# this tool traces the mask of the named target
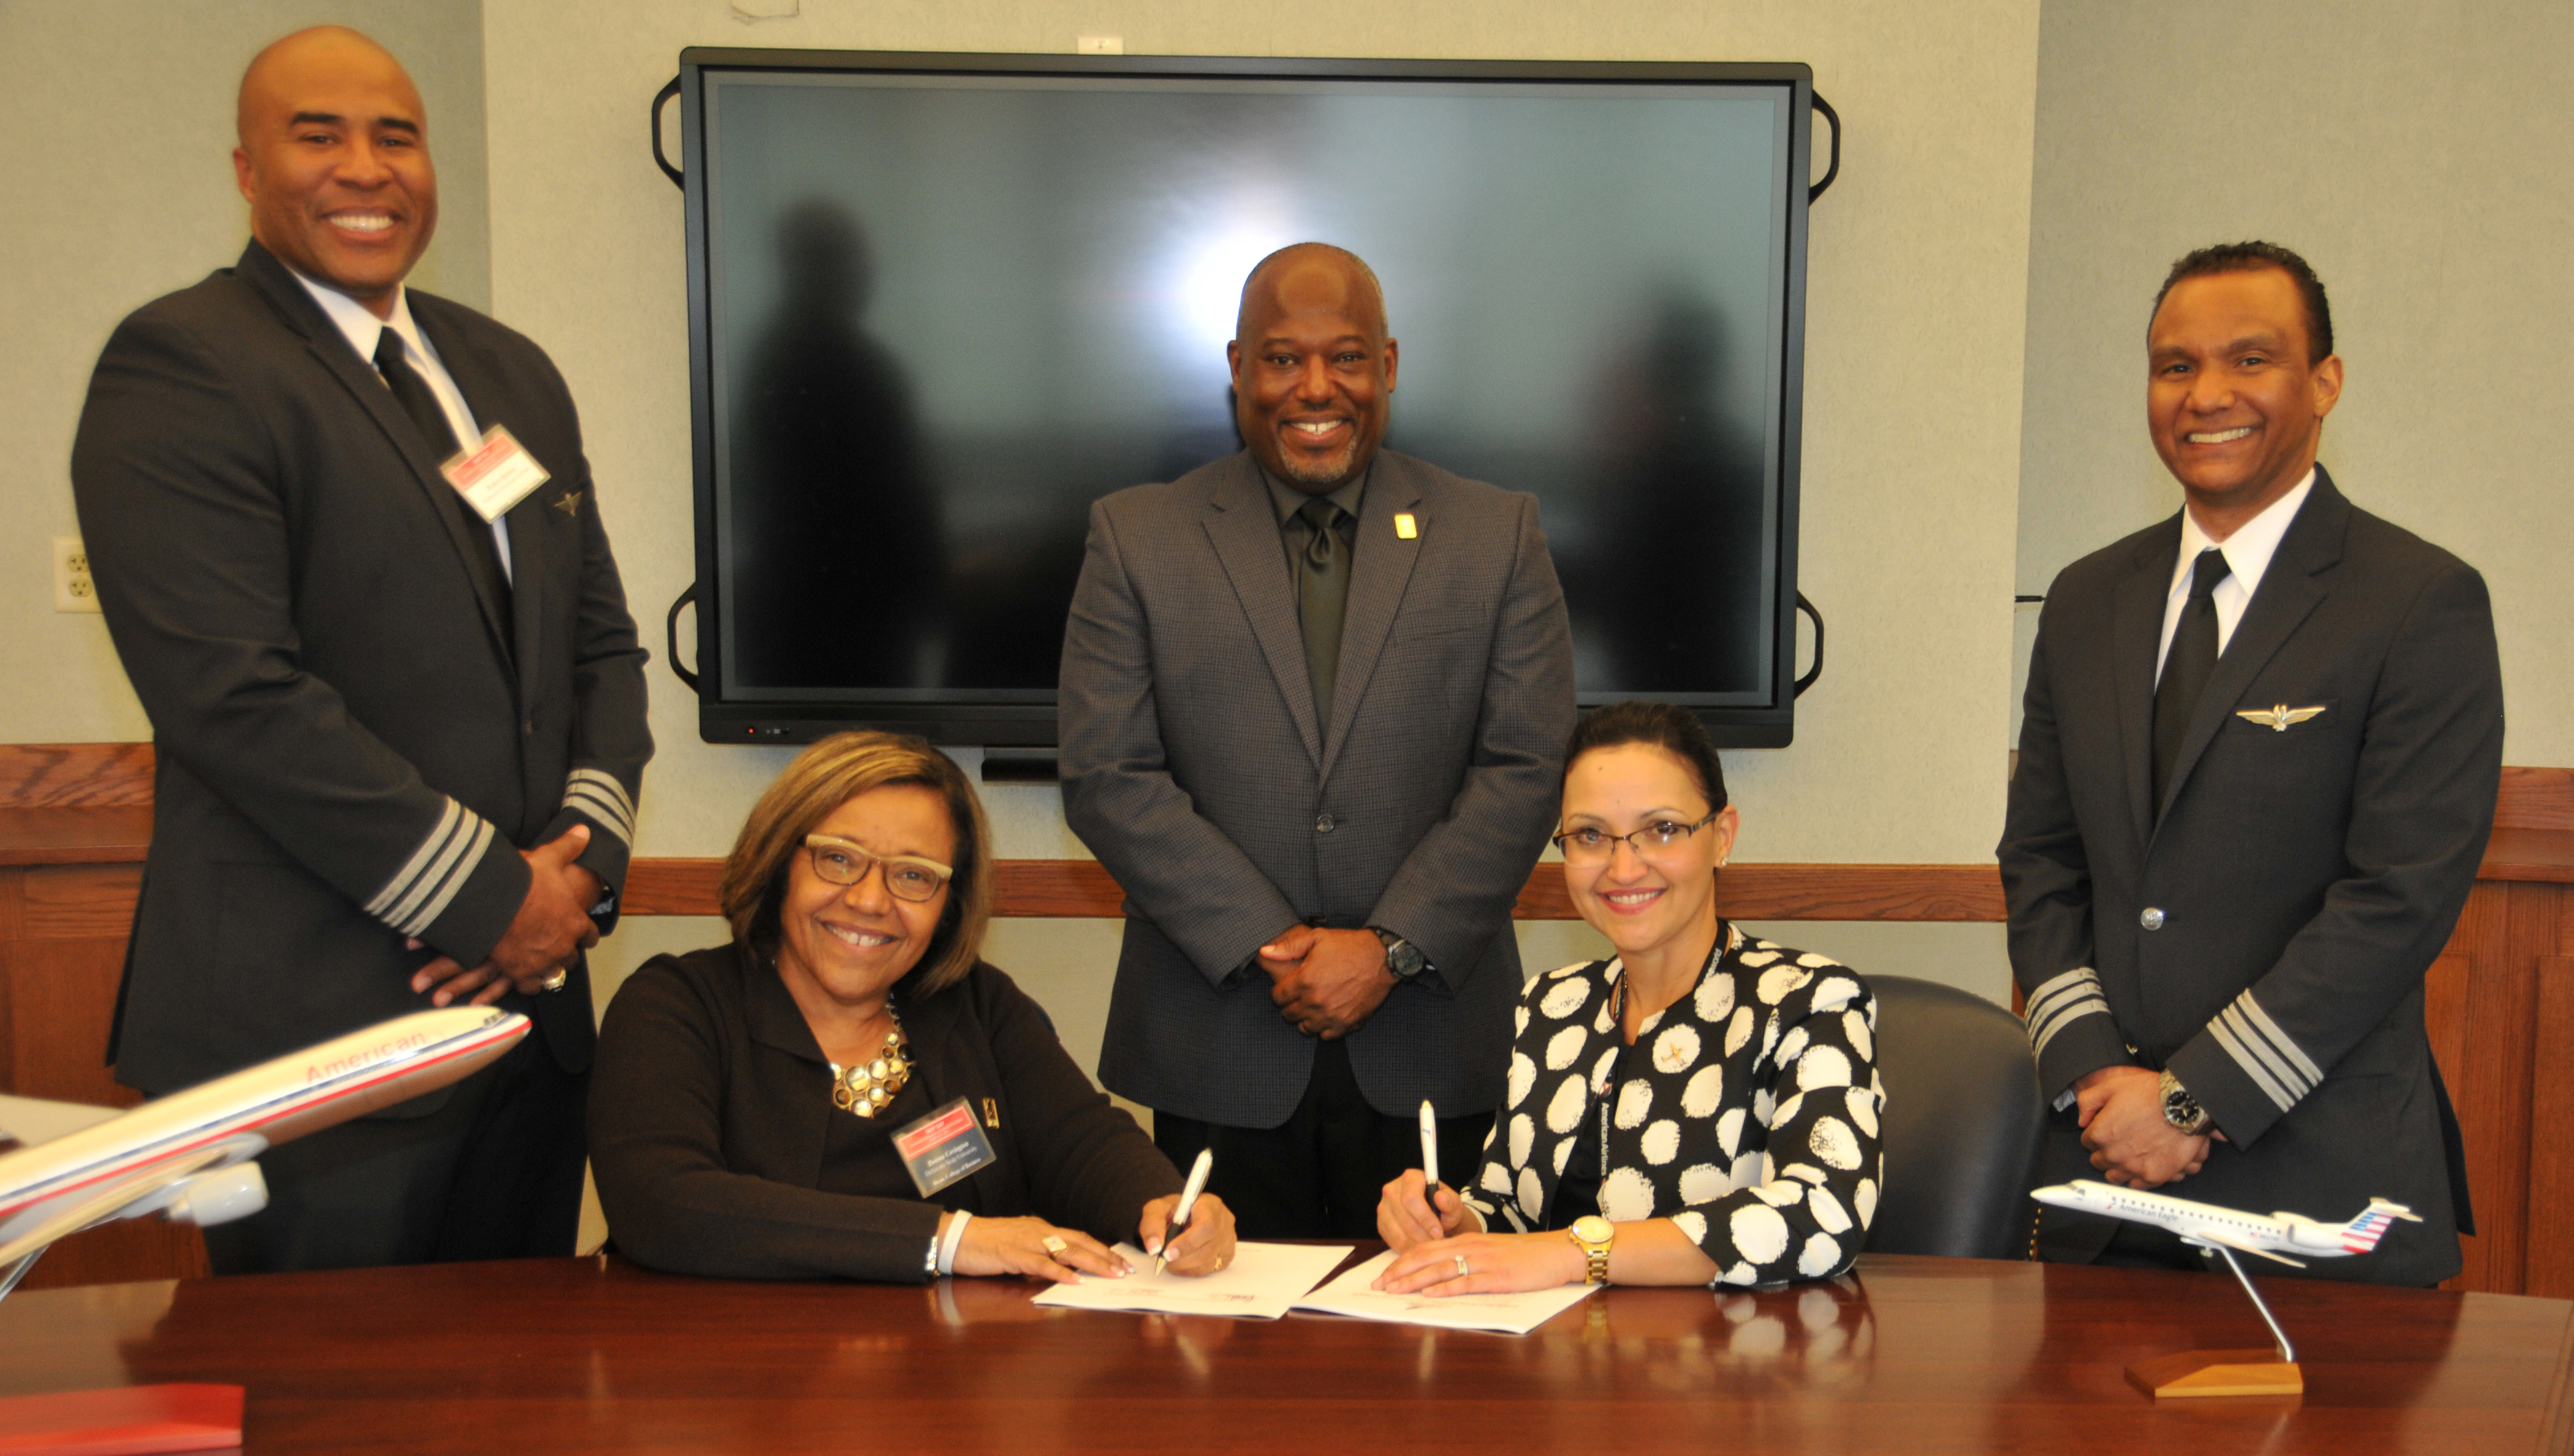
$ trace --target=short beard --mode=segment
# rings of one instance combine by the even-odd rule
[[[1360,443],[1354,439],[1344,450],[1327,462],[1319,462],[1290,453],[1281,442],[1278,469],[1287,482],[1295,486],[1325,489],[1336,487],[1354,475]]]

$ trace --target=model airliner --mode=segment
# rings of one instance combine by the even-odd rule
[[[2290,1253],[2322,1258],[2342,1257],[2370,1252],[2395,1220],[2423,1221],[2405,1205],[2376,1197],[2352,1219],[2336,1225],[2287,1211],[2261,1216],[2154,1192],[2133,1190],[2087,1179],[2033,1190],[2038,1201],[2070,1210],[2156,1225],[2179,1236],[2184,1243],[2212,1251],[2220,1247],[2257,1255],[2297,1267],[2306,1265]]]
[[[254,1159],[270,1147],[449,1085],[493,1061],[528,1033],[526,1016],[493,1008],[460,1007],[408,1014],[126,1110],[0,1095],[0,1147],[18,1146],[0,1155],[0,1298],[8,1293],[53,1241],[98,1223],[157,1212],[174,1221],[212,1225],[251,1215],[266,1206],[267,1189]]]

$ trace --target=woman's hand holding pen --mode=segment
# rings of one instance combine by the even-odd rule
[[[1398,1254],[1417,1244],[1479,1230],[1480,1225],[1455,1192],[1443,1185],[1428,1190],[1421,1169],[1408,1169],[1384,1186],[1377,1215],[1378,1234]]]
[[[1177,1236],[1163,1246],[1168,1224],[1180,1201],[1180,1195],[1166,1195],[1144,1204],[1139,1225],[1140,1246],[1147,1252],[1162,1255],[1167,1271],[1193,1277],[1210,1274],[1228,1265],[1235,1255],[1235,1217],[1216,1195],[1202,1193],[1195,1199],[1189,1217]]]

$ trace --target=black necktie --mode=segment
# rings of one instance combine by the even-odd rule
[[[428,384],[407,362],[402,338],[390,326],[381,330],[373,359],[393,396],[419,430],[434,459],[443,463],[462,449],[449,418]],[[509,578],[502,568],[492,528],[459,497],[459,504],[469,512],[467,536],[473,544],[477,562],[501,614],[505,634],[511,630],[511,596]]]
[[[1310,537],[1298,559],[1298,604],[1306,661],[1319,729],[1328,734],[1336,670],[1349,580],[1349,555],[1336,528],[1345,514],[1326,497],[1311,498],[1298,513],[1310,529]]]
[[[2204,687],[2219,657],[2217,623],[2212,590],[2229,575],[2229,566],[2221,550],[2212,548],[2202,552],[2193,563],[2190,591],[2165,659],[2153,709],[2153,793],[2158,815],[2172,772]]]

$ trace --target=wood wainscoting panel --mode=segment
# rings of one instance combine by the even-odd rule
[[[2553,1066],[2532,1085],[2526,1228],[2526,1275],[2522,1293],[2552,1298],[2574,1298],[2574,1079]],[[2553,1051],[2574,1045],[2574,956],[2552,954],[2537,957],[2538,1006],[2532,1033],[2535,1044]]]

